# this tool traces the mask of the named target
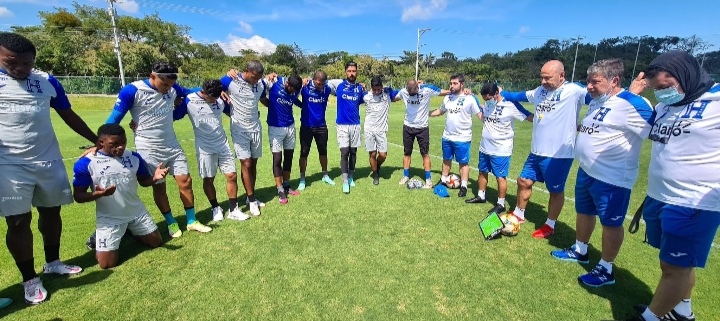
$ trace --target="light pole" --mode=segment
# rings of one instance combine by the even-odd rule
[[[576,42],[576,48],[574,61],[573,65],[573,69],[571,78],[571,82],[575,81],[574,80],[574,76],[576,67],[577,57],[579,45],[579,41],[582,39],[584,39],[584,37],[580,36],[578,36]]]
[[[418,28],[417,36],[416,55],[415,77],[416,82],[418,80],[419,66],[419,57],[420,39],[421,35],[430,30],[432,29],[428,28],[422,29]]]
[[[593,59],[593,63],[597,62],[596,61],[597,52],[599,44],[600,43],[596,44],[595,49],[594,57]]]
[[[638,46],[637,48],[635,60],[631,77],[635,77],[635,72],[640,48],[642,40],[647,36],[642,36],[638,41]]]
[[[114,8],[113,3],[117,0],[108,0],[109,8],[108,7],[110,18],[111,16],[111,21],[113,29],[114,39],[114,51],[116,52],[118,61],[121,81],[122,87],[126,85],[124,77],[124,71],[121,54],[119,40],[117,32],[117,28],[115,19],[116,15],[116,12]]]

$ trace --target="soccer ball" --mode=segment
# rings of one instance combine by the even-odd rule
[[[503,222],[504,226],[500,233],[505,236],[514,236],[518,234],[520,226],[518,219],[515,215],[506,213],[499,216],[502,222]]]
[[[448,176],[448,180],[446,184],[448,188],[456,189],[460,187],[461,184],[460,177],[456,174],[453,173]]]
[[[406,185],[408,189],[421,189],[424,185],[424,184],[420,179],[416,178],[411,178],[407,183]]]

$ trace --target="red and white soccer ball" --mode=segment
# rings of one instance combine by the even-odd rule
[[[461,184],[461,182],[460,177],[456,174],[453,173],[448,176],[448,182],[445,184],[449,187],[447,188],[455,189],[459,188]]]

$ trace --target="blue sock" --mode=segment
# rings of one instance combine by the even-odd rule
[[[405,177],[409,177],[410,176],[410,172],[409,168],[405,168],[403,172],[403,173]]]
[[[170,225],[174,223],[177,223],[173,216],[171,211],[162,214],[165,218],[167,225]]]
[[[187,222],[188,226],[189,225],[195,222],[196,220],[194,207],[190,208],[186,208],[185,210]]]
[[[425,178],[427,179],[431,179],[431,171],[425,171]]]

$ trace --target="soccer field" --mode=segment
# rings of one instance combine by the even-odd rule
[[[636,235],[628,234],[615,266],[617,284],[596,289],[580,286],[575,278],[589,270],[600,259],[600,226],[596,227],[590,246],[591,264],[585,265],[557,261],[548,254],[554,249],[571,245],[575,239],[574,184],[577,167],[576,162],[567,183],[565,205],[554,235],[548,240],[531,239],[530,234],[545,221],[548,197],[543,184],[537,184],[526,213],[528,220],[517,236],[484,242],[477,225],[492,204],[465,204],[452,189],[450,198],[440,199],[429,190],[409,190],[397,183],[402,176],[402,130],[404,107],[401,102],[391,104],[388,159],[382,169],[380,186],[373,186],[366,151],[359,147],[355,187],[348,196],[342,193],[335,126],[330,124],[329,159],[336,187],[322,183],[315,145],[309,157],[307,189],[284,205],[278,203],[273,180],[264,106],[262,110],[264,156],[259,160],[256,197],[267,203],[262,216],[243,222],[225,220],[214,226],[212,234],[185,233],[181,238],[169,240],[166,226],[152,199],[151,188],[142,188],[140,194],[168,242],[162,247],[151,251],[131,239],[122,240],[120,265],[112,270],[101,270],[84,244],[95,223],[93,203],[64,206],[61,258],[86,270],[75,277],[41,276],[51,298],[37,307],[23,303],[21,278],[6,247],[0,249],[0,297],[12,297],[15,303],[0,311],[3,320],[219,320],[256,319],[302,320],[457,320],[597,320],[622,319],[636,303],[649,303],[660,275],[657,250],[643,243],[644,225]],[[699,270],[692,304],[700,320],[720,320],[717,304],[720,300],[720,248],[714,244],[708,263],[711,271]],[[209,222],[211,213],[197,174],[192,127],[187,118],[175,123],[175,129],[189,159],[199,220]],[[70,101],[93,130],[108,117],[115,97],[74,97]],[[87,142],[67,127],[53,111],[53,121],[70,177],[73,163]],[[516,178],[529,151],[532,123],[517,124],[515,146],[509,177]],[[441,162],[440,139],[446,118],[430,118],[433,181],[438,181]],[[631,216],[644,197],[650,141],[644,145],[641,171],[630,204]],[[476,118],[472,145],[470,194],[475,195],[481,126]],[[184,229],[185,218],[175,182],[168,182],[168,192],[175,215]],[[44,261],[41,237],[35,227],[35,262],[39,272]],[[423,177],[420,154],[414,152],[412,176]],[[217,177],[216,186],[221,204],[227,208],[223,177]],[[514,209],[516,186],[513,178],[508,185],[507,203]],[[299,147],[298,143],[293,166],[292,186],[297,187]],[[335,102],[333,97],[327,113],[328,124],[335,123]],[[496,184],[491,177],[488,200],[496,200]],[[432,109],[439,107],[440,98],[433,99]],[[6,224],[0,224],[0,236],[5,234]],[[299,127],[299,108],[294,115]],[[127,129],[128,115],[122,123]],[[226,130],[230,119],[224,118]],[[242,186],[240,200],[245,200]]]

